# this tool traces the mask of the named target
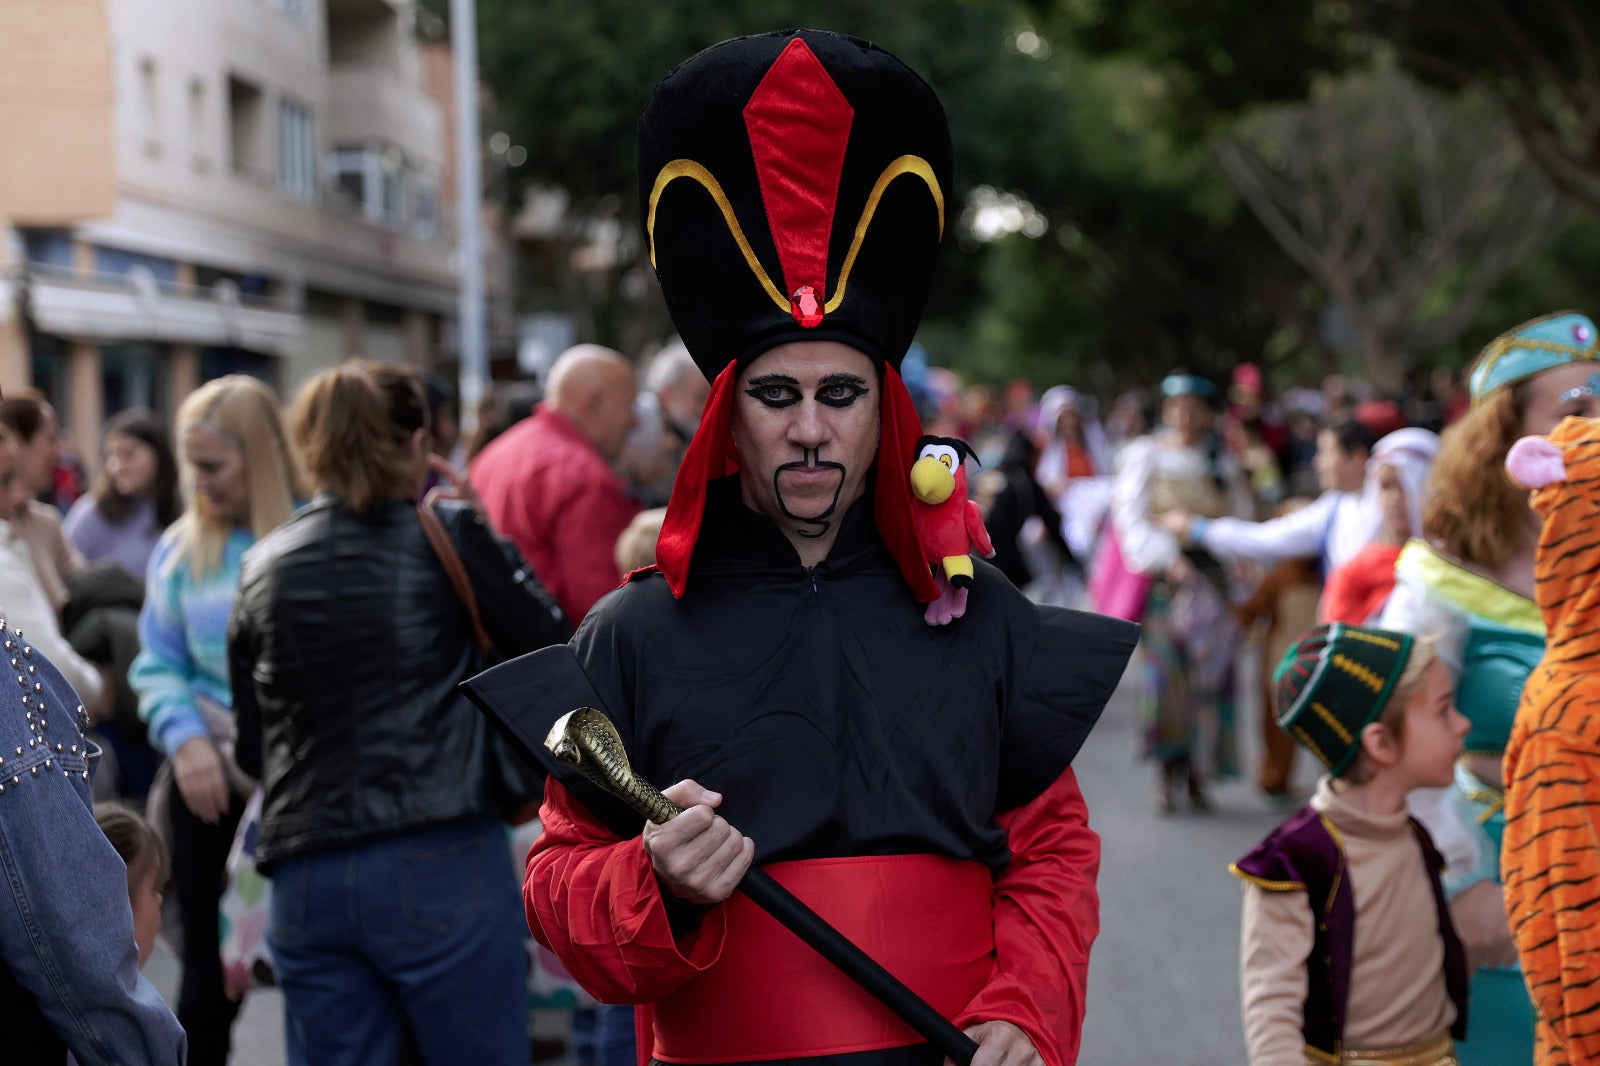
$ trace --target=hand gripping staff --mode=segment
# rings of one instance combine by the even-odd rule
[[[959,1066],[969,1066],[978,1045],[895,977],[759,867],[751,865],[738,887],[745,895],[907,1023]],[[655,824],[663,824],[684,811],[632,770],[621,740],[609,717],[592,707],[581,707],[557,719],[545,740],[545,746],[554,757]]]

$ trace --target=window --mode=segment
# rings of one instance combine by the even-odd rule
[[[210,169],[211,162],[206,127],[206,83],[199,77],[193,77],[188,82],[187,99],[190,164],[195,171],[202,173]]]
[[[152,158],[158,157],[161,151],[160,130],[159,84],[156,62],[152,57],[147,56],[141,59],[138,69],[139,74],[140,128],[143,132],[141,148],[144,154]]]
[[[265,159],[264,112],[263,95],[260,88],[237,77],[230,76],[228,80],[229,138],[229,164],[235,174],[262,183],[271,182]]]
[[[138,268],[148,271],[158,285],[164,287],[175,286],[177,279],[177,264],[173,260],[112,247],[96,245],[93,251],[95,273],[104,277],[126,279]]]
[[[307,108],[288,100],[280,100],[278,114],[278,137],[277,182],[279,189],[291,197],[308,200],[314,197],[316,192],[315,160],[316,156],[315,136],[311,113]]]
[[[166,408],[166,379],[171,357],[170,345],[155,342],[131,341],[101,345],[101,397],[103,413],[108,416],[129,408],[140,407],[160,411]]]
[[[25,258],[29,264],[54,268],[59,271],[70,272],[74,266],[74,252],[73,239],[70,231],[62,229],[23,229],[22,235]]]
[[[357,147],[340,149],[330,154],[328,167],[331,180],[338,192],[369,222],[396,227],[403,225],[405,214],[405,171],[403,154],[396,148]]]
[[[403,155],[398,149],[386,148],[380,153],[381,195],[380,201],[381,221],[389,225],[399,225],[404,219],[404,168]]]
[[[435,177],[418,173],[413,175],[412,186],[412,222],[413,233],[419,240],[430,240],[436,236],[438,228],[438,183]]]

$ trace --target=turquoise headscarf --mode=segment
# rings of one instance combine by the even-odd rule
[[[1482,350],[1469,375],[1471,403],[1478,404],[1498,390],[1551,368],[1569,363],[1600,359],[1600,336],[1593,321],[1586,315],[1571,311],[1563,311],[1533,319],[1499,336]]]

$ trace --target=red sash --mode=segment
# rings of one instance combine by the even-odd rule
[[[856,1052],[924,1043],[922,1037],[739,892],[725,902],[726,940],[716,964],[653,1006],[654,1057],[666,1063],[746,1062]],[[949,1019],[959,1013],[994,976],[992,873],[980,863],[926,855],[801,860],[767,866],[768,873]]]

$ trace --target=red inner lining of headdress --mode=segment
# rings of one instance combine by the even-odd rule
[[[715,379],[700,422],[677,473],[656,550],[656,566],[666,578],[675,598],[684,596],[691,562],[703,518],[707,485],[712,480],[739,472],[731,434],[732,413],[739,367],[731,362]],[[873,511],[878,531],[918,603],[930,603],[940,595],[915,529],[909,473],[922,427],[913,400],[893,365],[883,368],[880,441],[876,462],[877,476]]]

